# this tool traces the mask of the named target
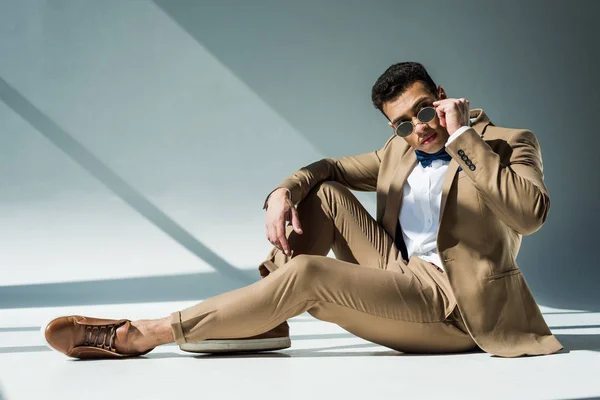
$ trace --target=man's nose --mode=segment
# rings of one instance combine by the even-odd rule
[[[419,137],[423,136],[425,134],[425,130],[428,125],[427,123],[424,123],[421,121],[415,116],[412,121],[414,126],[415,132]]]

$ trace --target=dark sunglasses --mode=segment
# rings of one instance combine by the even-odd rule
[[[418,112],[417,117],[418,120],[423,123],[429,123],[434,119],[437,114],[435,108],[431,106],[427,106],[429,107],[424,107]],[[398,136],[405,137],[409,136],[413,132],[414,128],[414,125],[412,121],[405,121],[401,123],[395,127],[395,132]]]

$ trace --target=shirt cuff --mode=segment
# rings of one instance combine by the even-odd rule
[[[446,146],[447,146],[454,140],[458,137],[465,131],[471,127],[469,126],[463,126],[459,128],[451,135],[450,135],[445,145]]]

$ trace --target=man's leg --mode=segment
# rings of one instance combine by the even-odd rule
[[[265,261],[260,264],[258,269],[262,278],[285,264],[298,255],[303,254],[326,256],[332,248],[337,259],[368,267],[384,269],[390,260],[394,261],[399,253],[389,235],[374,219],[348,188],[337,182],[325,181],[315,186],[297,206],[298,214],[303,230],[303,234],[297,234],[290,225],[285,228],[291,252],[290,257],[274,246],[269,253]],[[280,325],[254,336],[235,339],[231,338],[218,339],[210,338],[193,346],[198,352],[209,352],[259,350],[275,350],[290,347],[289,326],[285,320]],[[190,348],[187,344],[181,349]]]
[[[358,265],[371,268],[385,269],[390,262],[405,266],[405,260],[398,259],[399,253],[392,239],[368,212],[348,188],[337,182],[327,181],[315,186],[297,206],[298,214],[304,234],[297,234],[290,225],[286,227],[286,234],[292,254],[288,256],[276,247],[272,248],[267,257],[259,266],[260,275],[264,278],[297,256],[303,254],[325,256],[332,249],[337,259]],[[212,338],[205,339],[193,345],[186,344],[180,347],[185,350],[192,348],[199,352],[206,352],[258,350],[273,350],[286,348],[291,346],[289,335],[289,325],[284,321],[275,327],[250,337],[235,338],[231,337],[222,339]],[[428,268],[435,268],[430,264],[426,264]]]
[[[439,273],[416,257],[411,258],[409,265],[402,267],[392,263],[391,269],[364,268],[359,265],[323,256],[307,255],[298,255],[260,281],[246,287],[212,297],[194,306],[171,314],[171,324],[176,343],[193,347],[193,343],[210,338],[248,337],[270,330],[287,319],[307,311],[318,319],[335,323],[352,333],[367,340],[404,352],[455,352],[475,349],[476,345],[468,334],[446,319],[450,302],[447,296],[433,280],[428,278],[430,270]]]
[[[297,206],[298,214],[303,231],[301,235],[294,232],[291,224],[285,228],[292,255],[288,256],[274,245],[265,261],[259,265],[260,276],[264,278],[300,254],[317,255],[326,256],[332,248],[337,259],[367,267],[385,269],[388,262],[395,260],[399,252],[393,243],[392,239],[368,212],[348,188],[337,182],[325,181],[315,186]],[[251,336],[235,338],[231,336],[220,340],[210,337],[195,345],[196,351],[211,352],[236,349],[272,349],[289,347],[289,327],[285,320],[272,329],[260,332]],[[165,320],[162,320],[157,330],[161,330],[165,338]],[[142,321],[150,326],[155,326],[152,321]]]
[[[436,281],[443,274],[417,257],[411,257],[407,265],[389,264],[389,269],[369,268],[324,256],[298,255],[263,279],[248,286],[212,297],[194,306],[172,313],[170,317],[157,320],[135,321],[130,324],[119,323],[113,346],[118,351],[92,352],[81,343],[92,338],[99,343],[105,342],[110,331],[100,329],[92,330],[89,339],[84,339],[83,334],[89,328],[62,317],[57,327],[46,330],[49,343],[63,353],[82,358],[142,354],[161,344],[175,342],[194,351],[193,345],[209,338],[224,338],[249,337],[269,330],[291,317],[307,311],[316,318],[337,324],[353,334],[372,342],[403,352],[432,353],[457,352],[478,348],[462,324],[456,323],[455,318],[461,319],[452,297],[448,295]]]

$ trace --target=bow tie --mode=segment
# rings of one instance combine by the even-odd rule
[[[415,150],[417,159],[421,164],[424,168],[430,166],[433,160],[441,159],[439,160],[450,161],[452,158],[446,151],[445,147],[444,147],[435,153],[427,153],[419,150]],[[463,168],[459,167],[459,171]]]
[[[415,150],[417,159],[421,164],[424,168],[430,166],[433,160],[440,159],[446,161],[451,161],[451,157],[446,151],[444,146],[443,148],[433,154],[424,152],[419,150]]]

